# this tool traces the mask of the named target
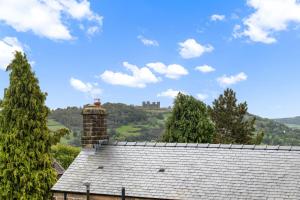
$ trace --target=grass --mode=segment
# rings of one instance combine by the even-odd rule
[[[164,113],[162,114],[166,113],[170,113],[172,111],[169,109],[165,108],[161,108],[159,109],[142,109],[146,112],[153,113]]]
[[[295,129],[299,129],[300,131],[300,125],[296,124],[284,124],[290,128]]]
[[[140,132],[141,128],[133,126],[134,125],[125,125],[118,127],[116,130],[118,136],[128,137],[132,136],[135,137],[140,135]]]
[[[58,122],[54,120],[50,119],[47,121],[47,125],[48,127],[51,131],[55,131],[58,130],[62,128],[67,128],[65,126]]]
[[[52,131],[56,131],[62,128],[68,128],[66,127],[60,123],[52,119],[48,119],[47,124],[48,128]],[[67,135],[61,138],[60,143],[63,144],[69,144],[69,142],[75,138],[74,134],[71,130],[70,134]]]

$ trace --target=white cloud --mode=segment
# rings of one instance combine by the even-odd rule
[[[224,75],[221,77],[217,78],[217,80],[222,87],[224,87],[238,83],[238,82],[247,80],[247,75],[243,72],[240,73],[235,75],[227,76],[228,75]]]
[[[216,69],[211,66],[207,65],[204,65],[200,66],[194,67],[196,68],[194,69],[203,73],[209,73],[215,71],[215,70]]]
[[[8,65],[14,57],[14,52],[17,51],[23,52],[23,48],[21,43],[19,42],[17,38],[13,37],[6,37],[1,40],[0,41],[0,69],[5,70]]]
[[[105,82],[114,85],[118,85],[130,87],[142,88],[146,87],[147,84],[159,82],[159,78],[158,78],[146,67],[139,68],[138,66],[130,64],[127,62],[123,62],[123,66],[133,74],[129,74],[131,75],[125,73],[119,72],[115,72],[107,70],[99,76]]]
[[[223,21],[225,19],[225,15],[214,14],[211,16],[211,20],[214,21]]]
[[[202,101],[206,100],[208,97],[208,95],[206,94],[198,93],[197,96],[198,99]]]
[[[98,26],[92,26],[87,29],[87,34],[91,36],[98,32],[100,31],[98,30],[100,30]]]
[[[167,90],[162,92],[158,94],[157,93],[157,97],[162,97],[175,98],[178,94],[179,92],[185,94],[185,92],[171,89],[169,89]]]
[[[248,0],[247,5],[255,9],[254,13],[244,19],[243,23],[245,27],[243,31],[239,35],[240,37],[243,36],[249,37],[252,41],[256,42],[260,42],[264,43],[269,44],[273,43],[277,41],[275,37],[274,38],[274,33],[281,31],[287,30],[290,23],[300,23],[300,4],[299,0]]]
[[[150,63],[146,64],[146,66],[152,69],[156,72],[160,74],[164,74],[166,78],[175,79],[181,78],[180,77],[188,74],[187,68],[186,70],[183,66],[177,64],[173,64],[166,66],[164,63],[158,62],[154,63]]]
[[[70,83],[73,88],[79,91],[89,95],[90,97],[94,98],[99,97],[99,96],[102,92],[102,91],[98,86],[98,84],[85,83],[78,79],[76,79],[72,77],[70,80]]]
[[[2,0],[0,3],[0,21],[4,22],[8,25],[12,27],[19,32],[23,32],[32,31],[34,34],[51,39],[58,40],[69,40],[73,38],[68,27],[64,22],[62,21],[66,19],[87,20],[91,23],[95,23],[95,26],[101,27],[103,17],[91,11],[90,4],[88,0],[77,1],[78,0],[53,0],[49,1],[41,0],[25,0],[27,1],[12,0],[6,1]]]
[[[146,46],[159,46],[159,44],[156,40],[148,39],[141,35],[140,34],[137,38]]]
[[[194,39],[188,39],[183,42],[179,43],[180,48],[180,52],[179,52],[182,57],[183,58],[188,59],[192,58],[199,57],[204,53],[206,52],[210,52],[214,49],[212,45],[208,44],[209,45],[202,45],[199,43]]]
[[[232,34],[234,38],[238,38],[244,35],[243,34],[241,31],[241,26],[237,24],[236,24],[233,29],[233,34]]]

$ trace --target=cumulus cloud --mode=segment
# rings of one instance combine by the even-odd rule
[[[245,36],[251,40],[255,42],[261,42],[267,44],[273,43],[277,41],[275,37],[274,38],[274,33],[286,30],[288,29],[289,24],[293,23],[300,24],[300,2],[297,0],[248,0],[246,4],[256,10],[250,15],[243,20],[244,29],[240,33],[235,35],[240,37]]]
[[[99,96],[102,92],[102,91],[98,86],[98,84],[94,83],[85,83],[82,81],[78,79],[72,77],[70,80],[70,84],[74,89],[84,93],[88,95],[93,98],[99,97]]]
[[[128,74],[120,72],[115,72],[107,70],[99,76],[105,82],[114,85],[118,85],[130,87],[142,88],[146,87],[147,84],[159,82],[159,78],[158,78],[151,72],[149,68],[145,67],[140,68],[127,62],[123,62],[123,66],[132,73]]]
[[[217,80],[222,87],[224,87],[238,83],[238,82],[247,80],[247,75],[243,72],[240,73],[235,75],[227,76],[228,75],[224,75],[221,77],[217,78]]]
[[[5,70],[8,65],[14,57],[14,52],[17,51],[23,52],[23,45],[19,42],[17,38],[13,37],[6,37],[1,40],[0,41],[0,69]]]
[[[211,20],[214,21],[223,21],[225,19],[225,15],[214,14],[211,16]]]
[[[200,66],[194,67],[196,68],[194,69],[203,73],[209,73],[215,71],[215,70],[216,69],[211,66],[207,65],[204,65]]]
[[[146,46],[159,46],[159,44],[156,40],[148,39],[141,35],[140,34],[137,38]]]
[[[157,97],[162,97],[175,98],[177,96],[179,92],[185,94],[185,92],[171,89],[167,89],[167,90],[157,94]]]
[[[69,40],[73,38],[68,27],[67,27],[66,23],[63,23],[63,19],[86,20],[94,24],[93,26],[101,27],[102,23],[103,17],[91,11],[90,4],[88,0],[77,1],[78,0],[53,0],[49,1],[33,0],[20,1],[18,0],[11,0],[7,1],[0,1],[0,20],[6,24],[12,27],[19,32],[25,32],[32,31],[34,34],[51,39],[58,40]]]
[[[183,42],[179,43],[180,49],[180,51],[179,52],[182,58],[187,59],[198,57],[200,57],[203,53],[208,52],[210,52],[214,50],[213,46],[209,44],[207,45],[202,45],[199,43],[194,39],[188,39]]]
[[[202,101],[206,100],[208,97],[208,95],[206,94],[198,93],[197,96],[198,99]]]
[[[171,79],[176,79],[180,78],[180,77],[188,74],[188,70],[186,69],[182,66],[177,64],[173,64],[169,65],[168,66],[163,63],[159,62],[154,62],[156,63],[150,63],[146,64],[146,66],[152,69],[156,72],[160,74],[166,75],[164,76]]]

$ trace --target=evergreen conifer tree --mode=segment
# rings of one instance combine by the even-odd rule
[[[0,199],[17,199],[25,200],[29,199],[35,200],[48,199],[49,195],[49,191],[54,183],[56,178],[55,172],[52,168],[52,158],[50,153],[51,143],[51,138],[49,130],[46,125],[47,117],[49,110],[45,105],[46,94],[41,92],[37,79],[32,71],[25,54],[16,51],[15,57],[6,70],[10,72],[10,80],[9,87],[5,90],[2,105],[2,109],[0,117]]]
[[[214,133],[214,125],[210,119],[207,107],[204,103],[198,100],[191,96],[179,93],[174,101],[174,105],[171,116],[167,119],[166,126],[166,130],[163,136],[163,140],[166,142],[189,142],[208,143],[212,141]]]
[[[214,100],[212,107],[213,108],[209,108],[211,117],[215,124],[216,128],[216,134],[214,140],[215,143],[236,143],[243,144],[258,143],[262,141],[253,139],[255,128],[254,129],[255,118],[250,119],[247,115],[247,103],[245,102],[237,104],[236,93],[231,89],[226,89],[222,95],[220,95],[218,99]]]

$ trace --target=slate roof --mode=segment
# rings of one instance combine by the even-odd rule
[[[204,199],[300,199],[300,147],[274,146],[236,145],[164,143],[133,143],[120,142],[113,144],[103,145],[97,151],[84,149],[54,186],[52,191],[86,192],[86,188],[82,183],[91,182],[90,190],[92,194],[120,195],[122,186],[126,188],[126,196],[162,199],[187,199],[191,200]]]
[[[61,177],[65,171],[65,170],[59,163],[55,158],[52,163],[52,166],[55,170],[59,178],[60,177]]]

